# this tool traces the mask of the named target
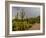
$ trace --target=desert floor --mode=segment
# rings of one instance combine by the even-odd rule
[[[40,30],[40,24],[36,23],[34,24],[33,24],[31,28],[28,30]]]

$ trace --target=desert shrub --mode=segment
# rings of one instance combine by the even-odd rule
[[[30,22],[29,20],[29,24],[33,24],[37,22],[35,20],[31,20]]]
[[[31,26],[33,25],[29,24],[29,28],[33,27]]]
[[[32,27],[32,24],[36,23],[40,23],[40,18],[39,17],[35,18],[31,18],[27,20],[28,19],[23,19],[23,22],[22,19],[13,19],[12,22],[12,30],[14,31],[18,31],[27,30]]]
[[[12,30],[15,31],[16,26],[14,21],[12,24]]]
[[[40,18],[36,18],[36,23],[40,23]]]
[[[12,25],[13,31],[20,31],[30,29],[28,28],[32,26],[26,23],[28,22],[25,21],[23,22],[13,22],[13,27]]]

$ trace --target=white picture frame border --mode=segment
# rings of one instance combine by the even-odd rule
[[[10,30],[9,34],[20,34],[31,33],[43,33],[43,14],[42,9],[43,11],[43,6],[37,5],[24,5],[20,4],[22,5],[17,4],[19,5],[15,4],[10,4],[10,9],[9,14],[10,12],[10,17],[9,22],[10,20],[9,25],[10,23],[9,29],[10,27],[9,32]],[[36,7],[40,8],[40,30],[36,30],[24,31],[12,31],[12,7],[34,7],[38,8]]]

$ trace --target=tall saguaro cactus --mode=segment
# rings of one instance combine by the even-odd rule
[[[15,17],[16,20],[18,20],[18,11],[17,14]]]
[[[26,15],[27,23],[28,25],[28,17]]]
[[[18,18],[18,11],[17,13],[17,20]]]
[[[25,14],[24,9],[22,9],[20,13],[20,16],[22,20],[23,21]]]

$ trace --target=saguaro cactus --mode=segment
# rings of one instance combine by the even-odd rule
[[[22,20],[23,21],[25,14],[24,9],[22,9],[20,13],[20,16]]]

